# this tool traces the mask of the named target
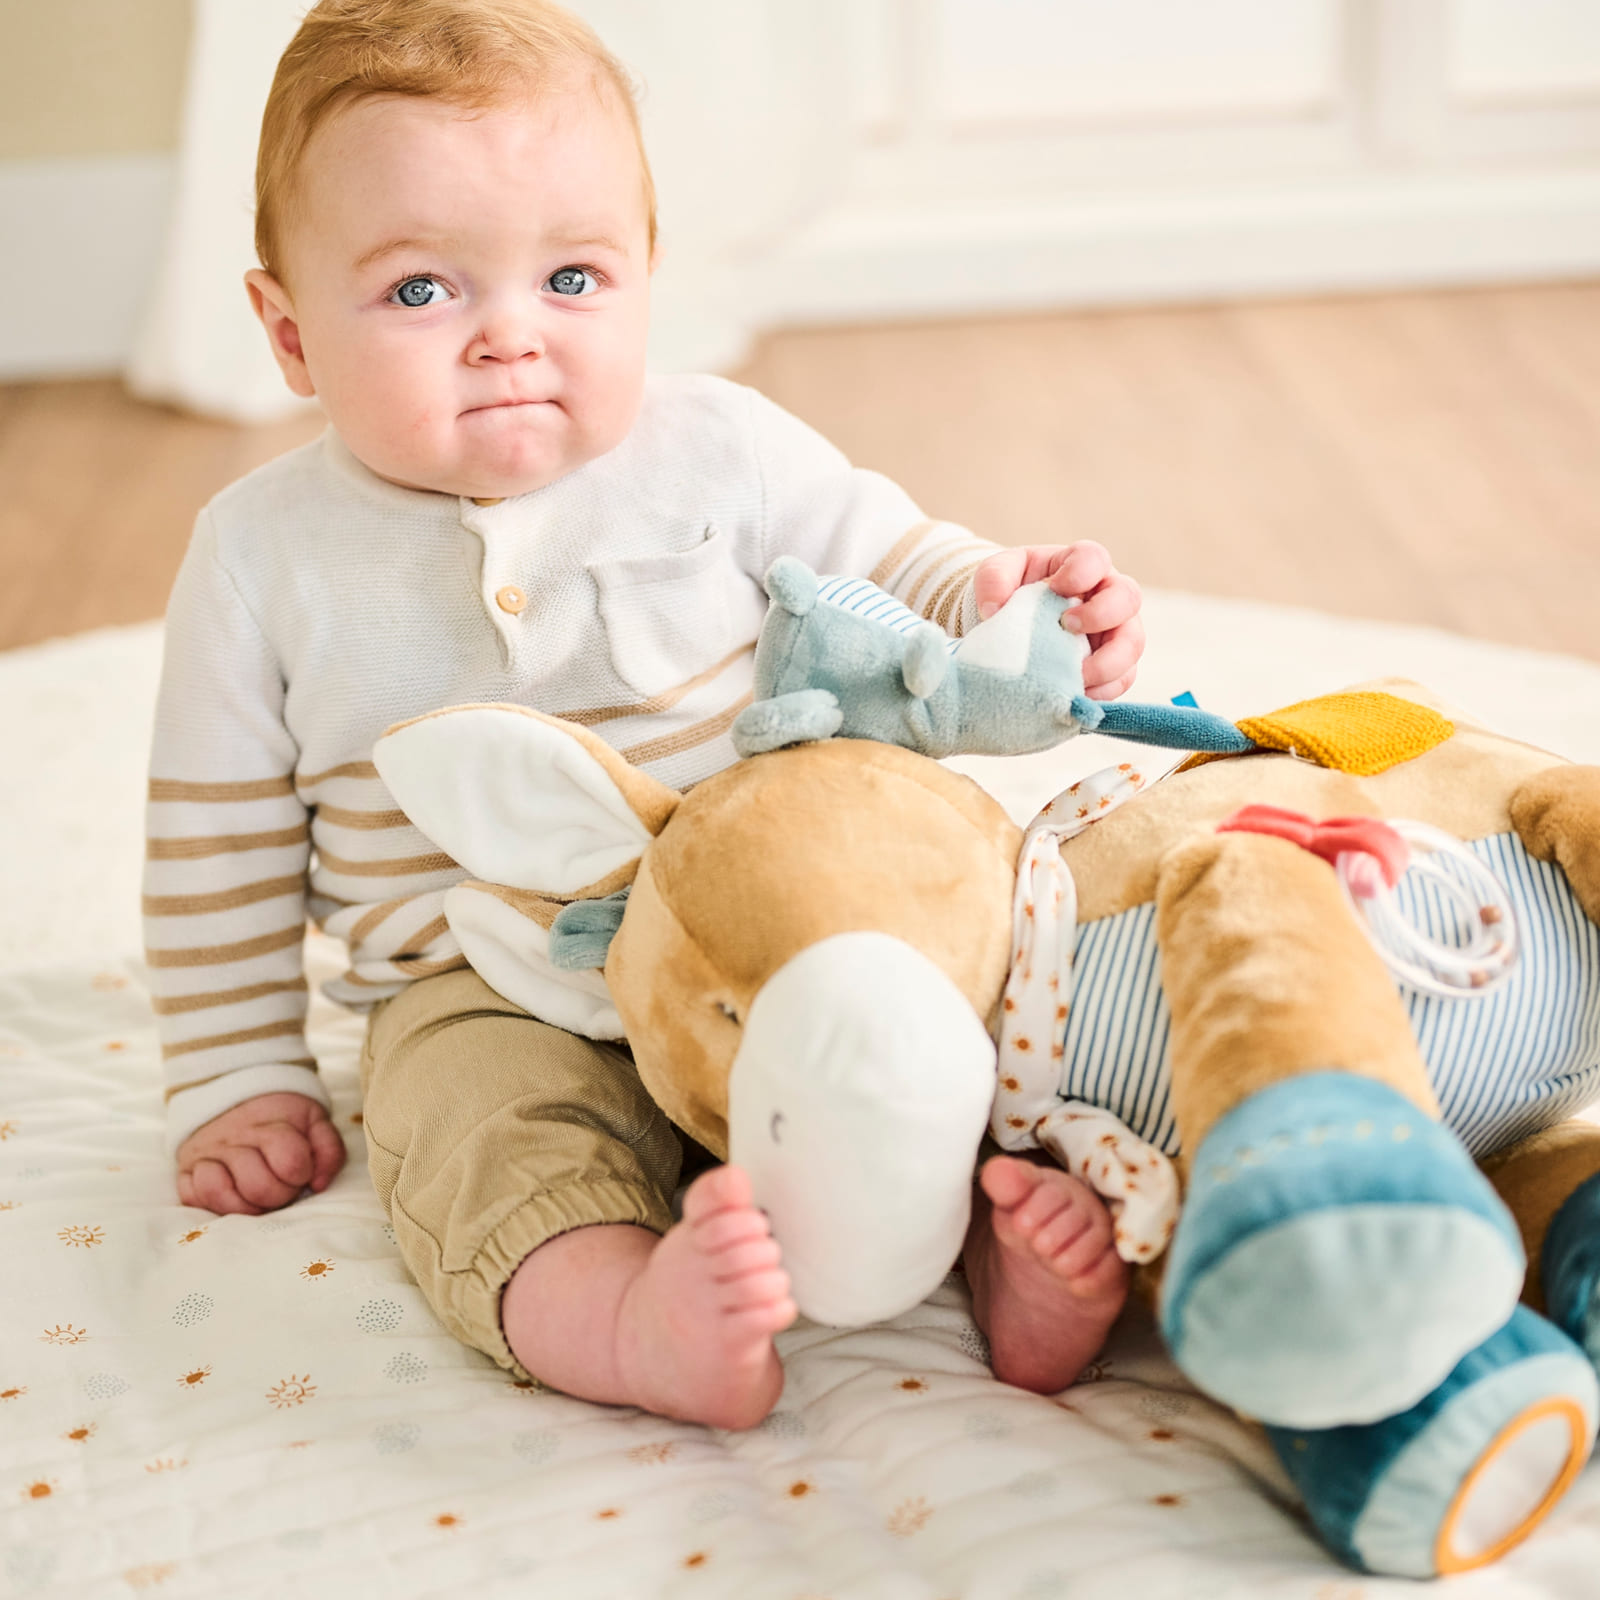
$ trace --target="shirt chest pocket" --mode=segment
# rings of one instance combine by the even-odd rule
[[[662,695],[717,666],[755,639],[767,604],[762,591],[734,562],[729,541],[713,526],[708,526],[703,541],[686,550],[591,564],[588,570],[595,582],[611,660],[620,678],[643,696]]]

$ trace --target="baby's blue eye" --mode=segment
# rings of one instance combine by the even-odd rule
[[[583,268],[567,267],[558,270],[547,281],[547,287],[557,294],[567,296],[579,296],[591,294],[598,290],[599,284],[593,273]]]
[[[418,308],[440,302],[449,297],[449,292],[438,279],[427,276],[418,276],[406,280],[397,286],[388,297],[391,302],[411,308]]]

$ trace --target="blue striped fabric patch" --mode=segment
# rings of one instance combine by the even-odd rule
[[[1557,867],[1532,859],[1514,833],[1474,841],[1469,848],[1506,888],[1522,929],[1522,953],[1516,970],[1500,988],[1481,998],[1447,1001],[1400,990],[1447,1123],[1475,1155],[1499,1149],[1572,1115],[1600,1096],[1600,930],[1588,920]],[[1107,1107],[1158,1148],[1175,1155],[1179,1147],[1170,1099],[1170,1014],[1160,985],[1152,903],[1078,927],[1062,1094]],[[1409,872],[1398,887],[1403,913],[1445,942],[1464,942],[1438,892]]]
[[[819,578],[818,597],[819,601],[882,624],[903,635],[927,622],[881,588],[864,579],[849,577],[832,576]],[[947,641],[947,650],[953,653],[959,645],[959,640],[951,639]]]

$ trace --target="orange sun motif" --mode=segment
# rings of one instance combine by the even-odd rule
[[[684,1568],[693,1569],[705,1565],[709,1559],[709,1553],[704,1551],[695,1551],[684,1558],[682,1564]]]
[[[13,1386],[0,1391],[0,1403],[22,1397],[28,1392],[26,1386]]]
[[[152,1588],[162,1583],[177,1571],[176,1564],[168,1562],[156,1562],[125,1570],[122,1576],[131,1588],[138,1590]]]
[[[304,1278],[312,1281],[325,1277],[334,1270],[334,1262],[324,1259],[318,1259],[312,1261],[303,1268],[299,1275]]]
[[[104,1046],[105,1051],[114,1053],[125,1051],[128,1047],[125,1041],[117,1040],[113,1040],[107,1042]]]
[[[810,1481],[805,1479],[795,1480],[788,1488],[787,1493],[791,1499],[803,1499],[816,1491],[816,1485]]]
[[[62,1436],[65,1440],[73,1442],[83,1442],[90,1438],[97,1430],[97,1424],[90,1423],[80,1426],[68,1431]]]
[[[887,1520],[887,1529],[895,1537],[906,1538],[921,1530],[933,1514],[924,1497],[917,1496],[907,1499],[894,1509]]]
[[[290,1376],[267,1392],[266,1398],[275,1409],[286,1409],[298,1406],[316,1394],[316,1386],[309,1380],[309,1375],[299,1377]]]
[[[641,1464],[661,1464],[671,1459],[675,1453],[675,1444],[669,1441],[642,1444],[631,1449],[627,1453],[628,1459]]]
[[[129,981],[121,976],[109,973],[95,974],[91,981],[91,987],[98,991],[107,992],[120,990],[127,987]]]
[[[196,1241],[208,1232],[208,1226],[202,1226],[190,1230],[180,1237],[177,1242],[181,1245],[187,1245]]]
[[[86,1329],[80,1329],[69,1323],[65,1325],[58,1324],[44,1332],[40,1337],[40,1341],[56,1345],[73,1345],[86,1341],[89,1336]]]
[[[211,1374],[213,1370],[211,1364],[185,1373],[176,1381],[180,1386],[191,1389],[200,1387]]]
[[[12,1120],[0,1121],[0,1141],[6,1140],[14,1136],[19,1130],[19,1125]]]
[[[39,1479],[27,1484],[21,1492],[21,1497],[25,1500],[37,1501],[49,1498],[54,1494],[59,1486],[55,1480],[47,1479]]]
[[[103,1242],[104,1236],[103,1228],[97,1225],[78,1224],[59,1229],[57,1236],[62,1243],[71,1247],[91,1248]]]
[[[902,1391],[912,1393],[918,1393],[926,1391],[929,1386],[924,1380],[914,1377],[907,1377],[899,1382],[897,1386]]]
[[[435,1516],[432,1520],[437,1528],[449,1530],[462,1526],[464,1519],[457,1514],[446,1512]]]
[[[0,1201],[0,1212],[8,1211],[19,1207],[19,1202],[7,1200],[8,1201]]]
[[[145,1464],[144,1470],[149,1474],[154,1475],[180,1470],[190,1465],[186,1459],[180,1460],[168,1457],[158,1459]]]

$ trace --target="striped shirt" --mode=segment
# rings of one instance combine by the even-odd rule
[[[230,486],[202,512],[170,603],[150,775],[144,903],[147,957],[166,1066],[170,1143],[243,1100],[284,1089],[326,1100],[303,1034],[307,999],[301,947],[307,916],[349,946],[349,968],[326,989],[337,1002],[365,1009],[421,977],[466,965],[441,909],[445,891],[467,875],[406,820],[371,765],[372,743],[392,724],[454,703],[510,701],[579,721],[661,781],[684,789],[734,761],[728,726],[750,698],[755,640],[767,605],[759,580],[776,556],[791,553],[819,571],[867,576],[956,636],[976,622],[971,572],[994,547],[956,526],[927,520],[898,485],[850,463],[812,430],[751,390],[708,376],[650,379],[638,422],[618,448],[536,492],[489,504],[397,487],[364,469],[332,431]]]

